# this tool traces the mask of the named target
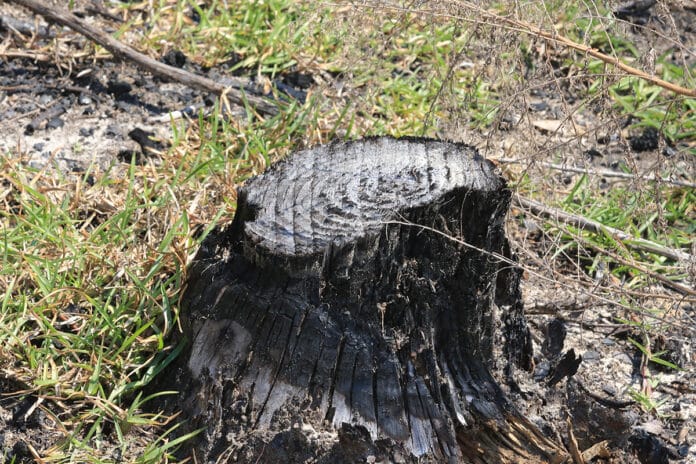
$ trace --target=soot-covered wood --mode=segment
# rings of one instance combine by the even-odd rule
[[[233,462],[363,462],[370,455],[395,462],[532,462],[560,460],[558,449],[515,412],[488,371],[494,365],[528,365],[532,351],[520,301],[517,271],[497,258],[510,254],[502,226],[511,195],[492,165],[467,146],[431,140],[380,138],[328,145],[297,153],[249,182],[239,191],[237,212],[231,225],[208,236],[189,269],[181,316],[190,345],[180,359],[177,378],[187,430],[204,429],[193,447],[199,462],[219,460]]]

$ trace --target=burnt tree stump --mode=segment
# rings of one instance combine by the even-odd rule
[[[238,208],[232,224],[207,236],[189,269],[180,315],[189,344],[179,361],[175,377],[187,430],[204,429],[190,448],[199,462],[328,462],[389,462],[563,462],[564,454],[554,443],[544,438],[509,402],[488,370],[496,365],[529,367],[532,349],[520,299],[518,270],[498,258],[510,255],[503,225],[511,194],[492,166],[468,146],[431,140],[376,138],[346,143],[334,143],[298,153],[247,182],[238,192]]]

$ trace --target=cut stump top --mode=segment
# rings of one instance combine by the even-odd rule
[[[242,218],[245,222],[245,236],[254,246],[264,248],[269,254],[303,257],[324,253],[328,246],[340,246],[381,230],[386,222],[399,219],[404,210],[437,203],[448,193],[461,188],[480,191],[499,190],[504,182],[494,171],[494,166],[477,154],[474,148],[466,145],[414,138],[395,139],[387,138],[373,138],[357,142],[335,143],[300,152],[261,175],[250,180],[241,190],[240,203],[245,203],[252,215]]]

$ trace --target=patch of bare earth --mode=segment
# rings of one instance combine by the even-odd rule
[[[0,7],[0,17],[16,19],[17,24],[8,24],[7,19],[0,29],[5,41],[4,51],[0,52],[0,149],[37,168],[55,167],[64,172],[81,173],[91,166],[104,171],[112,165],[130,161],[133,156],[139,164],[165,146],[150,142],[152,138],[166,140],[171,137],[171,112],[202,108],[213,103],[199,93],[177,84],[165,83],[146,75],[131,65],[114,63],[103,56],[95,56],[88,40],[64,29],[43,25],[38,28],[44,35],[34,38],[38,45],[26,50],[22,42],[29,39],[14,28],[24,25],[34,32],[35,19],[4,2]]]

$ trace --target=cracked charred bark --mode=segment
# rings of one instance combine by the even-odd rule
[[[368,456],[399,462],[561,462],[565,454],[524,419],[506,398],[488,370],[495,364],[529,366],[531,346],[519,294],[519,270],[499,258],[510,254],[502,226],[511,195],[492,166],[468,146],[431,140],[379,138],[324,146],[295,154],[239,189],[238,208],[232,224],[207,236],[189,270],[180,313],[189,345],[180,358],[176,375],[187,430],[204,429],[191,447],[198,461],[261,462],[364,462]]]

